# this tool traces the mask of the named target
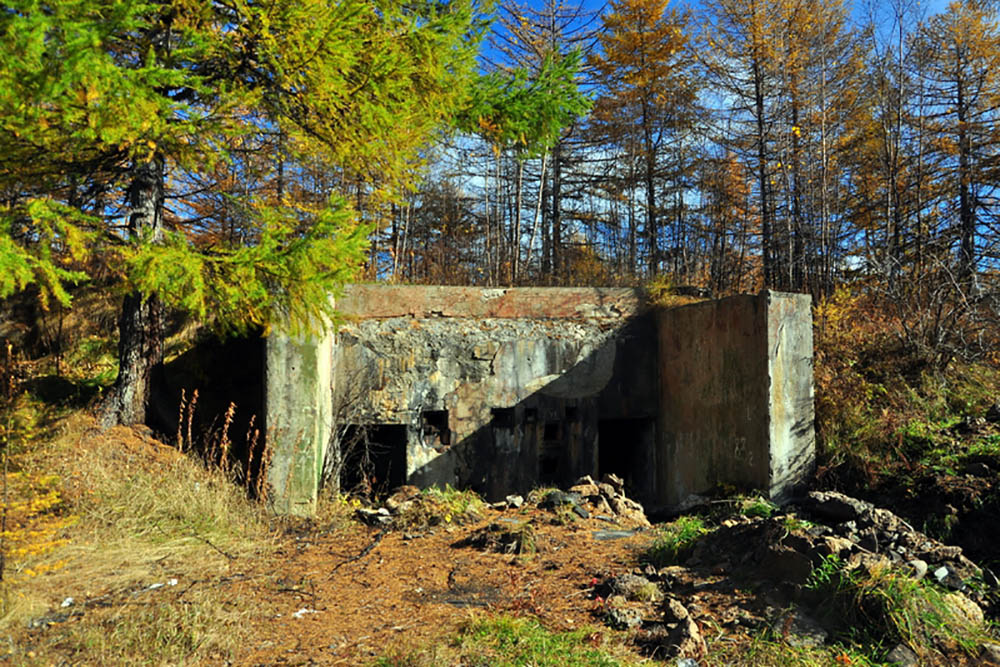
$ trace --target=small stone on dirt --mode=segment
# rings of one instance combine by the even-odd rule
[[[909,566],[912,571],[913,578],[919,580],[925,576],[928,570],[928,565],[924,560],[915,559],[907,562],[907,566]]]
[[[828,633],[819,623],[799,610],[793,609],[780,615],[772,626],[772,630],[789,645],[796,648],[812,648],[822,646],[826,641]]]
[[[896,646],[886,657],[887,661],[899,667],[917,667],[919,664],[919,659],[915,652],[908,646],[901,643]]]
[[[608,609],[605,615],[605,621],[608,626],[617,630],[627,630],[639,626],[642,622],[642,616],[638,609],[627,607],[613,607]]]

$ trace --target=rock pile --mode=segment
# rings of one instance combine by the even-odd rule
[[[620,630],[636,630],[636,638],[651,654],[693,659],[701,658],[706,652],[706,645],[699,627],[680,599],[668,593],[670,586],[669,578],[652,568],[641,575],[637,572],[618,575],[607,579],[595,586],[593,595],[603,606],[603,620],[610,627]]]
[[[381,507],[371,508],[358,508],[355,512],[355,516],[364,523],[372,526],[389,527],[395,522],[396,518],[414,508],[421,500],[421,494],[420,489],[412,485],[405,485],[397,488],[385,501]]]
[[[838,605],[862,604],[849,596],[833,604],[821,577],[843,572],[848,581],[861,582],[888,572],[927,580],[944,589],[931,598],[947,610],[948,621],[964,628],[981,628],[985,621],[983,608],[995,601],[998,584],[994,576],[965,557],[960,547],[946,545],[920,532],[892,512],[837,492],[814,492],[787,512],[764,517],[732,516],[697,541],[684,563],[657,569],[651,566],[594,582],[593,594],[602,620],[612,628],[631,631],[634,640],[655,654],[695,660],[704,655],[704,642],[697,622],[705,619],[705,597],[723,600],[712,621],[726,628],[757,632],[766,627],[793,647],[821,646],[848,631]],[[889,652],[890,659],[904,665],[926,664],[940,657],[936,638],[927,638],[928,645],[916,648],[920,660],[910,659],[913,651],[903,642]],[[885,641],[899,642],[886,620],[884,627],[876,609],[865,608],[864,617],[870,621],[872,632],[883,632]],[[746,582],[752,582],[753,595],[745,595]],[[989,643],[981,651],[993,650]]]
[[[537,504],[538,508],[554,511],[568,511],[583,519],[592,517],[632,529],[643,529],[651,526],[641,504],[627,497],[622,478],[612,474],[605,474],[599,483],[589,476],[580,477],[567,491],[554,490],[547,493]],[[414,514],[419,514],[432,526],[436,515],[426,505],[431,502],[414,485],[399,486],[379,507],[363,507],[355,510],[355,516],[362,522],[372,526],[387,528],[412,521]],[[519,495],[508,495],[505,500],[488,505],[494,510],[521,509],[525,504],[525,498]]]
[[[993,578],[963,555],[961,547],[945,545],[916,530],[892,512],[836,492],[811,492],[801,505],[798,514],[752,519],[744,517],[728,519],[715,531],[696,545],[687,564],[694,566],[723,562],[726,568],[738,570],[758,578],[800,586],[805,584],[811,572],[828,557],[835,557],[848,569],[893,566],[905,568],[916,578],[931,577],[938,583],[955,591],[970,592],[967,583],[972,578],[985,575],[987,579]]]
[[[542,509],[556,510],[561,507],[565,507],[581,518],[594,517],[631,528],[647,528],[651,525],[641,504],[627,497],[624,490],[624,481],[618,476],[611,474],[605,474],[600,482],[595,482],[591,476],[580,477],[567,491],[553,491],[547,494],[538,505]]]
[[[967,591],[966,580],[986,574],[994,580],[986,582],[996,586],[995,577],[981,571],[979,567],[963,555],[962,547],[945,545],[916,530],[892,512],[836,492],[811,492],[802,508],[812,516],[828,525],[818,524],[805,533],[815,540],[822,539],[832,553],[849,562],[868,566],[883,560],[896,565],[906,564],[917,579],[929,574],[940,584],[954,590]]]

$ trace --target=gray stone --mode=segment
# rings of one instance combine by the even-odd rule
[[[681,621],[689,617],[689,613],[685,607],[677,600],[673,598],[669,598],[664,605],[664,619],[668,622],[672,623]]]
[[[856,521],[872,511],[873,506],[866,502],[855,499],[838,492],[821,492],[813,491],[808,494],[810,511],[817,516],[825,520],[840,523],[851,521]]]
[[[550,491],[537,506],[543,509],[555,509],[564,506],[575,506],[579,504],[581,499],[578,494],[568,493],[561,491]]]
[[[608,585],[611,595],[619,595],[630,601],[650,602],[663,598],[657,587],[644,576],[632,574],[621,574],[608,581]]]
[[[688,616],[679,622],[671,632],[668,638],[668,649],[678,656],[692,658],[696,656],[701,657],[708,651],[699,627],[692,617]]]
[[[927,573],[928,569],[928,565],[924,560],[914,559],[906,563],[911,569],[913,578],[919,580],[923,578]]]
[[[372,509],[366,508],[358,508],[355,513],[362,522],[372,526],[387,525],[391,524],[393,520],[389,511],[385,508]]]
[[[579,494],[582,497],[600,496],[600,490],[596,484],[578,484],[573,486],[569,490],[570,492]]]
[[[634,608],[628,607],[612,607],[607,610],[605,614],[605,621],[607,625],[617,630],[627,630],[641,625],[642,621],[642,615],[640,611]]]
[[[797,609],[792,609],[779,616],[772,626],[773,632],[791,646],[798,648],[811,648],[823,645],[828,637],[828,632],[815,620]]]
[[[593,539],[600,541],[607,541],[626,538],[635,535],[637,531],[631,530],[597,530],[592,533]],[[609,520],[611,520],[610,517],[597,517]]]
[[[601,481],[612,486],[616,491],[620,493],[624,492],[624,481],[618,476],[612,473],[605,473],[602,477]]]
[[[961,592],[948,593],[943,599],[952,613],[953,618],[957,620],[962,624],[970,628],[978,628],[982,626],[985,621],[985,615],[981,607]]]
[[[524,502],[524,498],[519,495],[508,495],[505,500],[507,505],[513,508],[519,508],[523,506]]]
[[[600,492],[605,498],[609,500],[617,496],[618,494],[614,487],[612,485],[605,483],[601,483],[597,485]]]
[[[892,663],[898,667],[918,667],[920,663],[917,655],[908,645],[900,643],[887,654],[886,661]]]

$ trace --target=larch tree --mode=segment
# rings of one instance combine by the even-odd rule
[[[563,0],[546,0],[538,6],[528,6],[515,3],[501,5],[498,15],[498,29],[492,35],[494,49],[502,55],[502,62],[493,64],[500,69],[512,70],[522,67],[532,76],[541,71],[547,61],[559,62],[575,50],[586,56],[592,48],[597,32],[597,13],[580,3]],[[541,254],[536,269],[537,280],[560,283],[566,278],[562,258],[569,237],[566,210],[574,164],[579,158],[580,123],[572,122],[564,127],[550,148],[542,152],[538,174],[538,195],[529,244],[529,261],[540,220]]]
[[[755,185],[753,193],[760,224],[763,283],[766,288],[776,286],[778,278],[775,238],[777,169],[776,134],[780,78],[781,46],[781,20],[772,0],[722,0],[707,9],[707,21],[698,50],[705,67],[706,79],[719,97],[712,102],[720,109],[715,124],[722,144],[744,161],[754,176]]]
[[[492,147],[498,162],[504,152],[511,151],[517,163],[517,171],[513,207],[513,219],[508,235],[510,239],[509,273],[506,277],[512,285],[517,283],[521,261],[522,205],[524,162],[549,150],[558,142],[563,129],[589,109],[590,101],[579,89],[576,79],[581,59],[578,50],[561,57],[551,54],[544,58],[541,68],[535,74],[521,66],[508,73],[498,70],[481,77],[473,87],[469,103],[459,116],[460,127],[481,136]],[[495,280],[502,276],[491,276]]]
[[[976,275],[980,258],[980,230],[989,221],[995,221],[997,177],[1000,172],[1000,136],[997,129],[1000,105],[1000,30],[995,12],[972,2],[953,2],[945,12],[932,18],[920,32],[918,48],[922,76],[926,82],[925,112],[932,145],[930,152],[935,164],[943,207],[954,222],[949,236],[957,241],[957,273],[962,283],[970,285]]]
[[[694,125],[697,109],[698,86],[693,77],[688,56],[687,16],[674,10],[667,11],[667,0],[611,0],[609,13],[602,16],[604,30],[598,37],[599,49],[588,59],[595,72],[600,91],[593,114],[594,132],[604,138],[607,145],[620,147],[628,160],[636,159],[645,201],[645,232],[648,256],[647,266],[651,274],[658,272],[661,258],[659,214],[664,205],[661,198],[668,183],[672,183],[675,196],[680,193],[687,166],[682,158],[685,133]],[[664,166],[670,154],[676,163],[669,169]]]
[[[366,228],[357,221],[348,202],[335,191],[298,203],[284,192],[229,194],[242,233],[193,242],[192,225],[204,224],[193,193],[183,186],[199,178],[211,184],[219,165],[239,163],[234,148],[243,138],[276,135],[282,140],[257,142],[257,150],[270,152],[278,166],[307,164],[378,177],[381,189],[403,187],[419,150],[436,128],[450,120],[465,91],[482,25],[471,3],[280,0],[268,3],[197,0],[46,2],[14,0],[0,16],[0,192],[0,297],[35,282],[47,294],[68,303],[65,281],[83,279],[84,254],[116,272],[125,293],[120,323],[119,373],[102,406],[104,424],[145,422],[151,387],[162,361],[162,322],[164,309],[181,309],[207,321],[222,332],[242,332],[261,325],[305,331],[332,314],[329,293],[355,274],[366,245]]]

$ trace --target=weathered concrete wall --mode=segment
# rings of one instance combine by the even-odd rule
[[[677,505],[692,493],[703,493],[720,484],[763,490],[777,499],[787,494],[793,485],[802,481],[814,463],[812,380],[812,335],[809,296],[765,292],[755,296],[739,296],[665,310],[658,314],[660,399],[659,424],[659,457],[657,461],[657,500],[665,506]]]
[[[276,452],[269,476],[278,512],[309,514],[314,506],[325,450],[332,434],[347,426],[368,427],[395,450],[379,471],[378,483],[450,484],[473,488],[493,499],[543,483],[565,483],[582,474],[614,472],[626,478],[631,495],[655,507],[671,506],[721,483],[762,489],[773,497],[783,497],[813,467],[811,327],[809,297],[768,292],[650,312],[640,291],[627,289],[534,288],[500,289],[426,287],[352,286],[337,304],[345,322],[337,335],[319,341],[273,336],[267,344],[267,435]]]
[[[645,301],[641,290],[629,288],[499,288],[374,285],[350,285],[338,302],[338,308],[343,316],[370,319],[382,319],[394,317],[457,317],[511,319],[580,319],[613,321],[627,319],[645,310]]]
[[[768,292],[768,358],[770,387],[769,438],[770,464],[768,489],[771,497],[780,500],[785,498],[812,473],[815,466],[813,351],[811,300],[808,295]]]
[[[333,335],[292,337],[275,332],[267,340],[265,377],[266,389],[266,438],[274,450],[268,473],[268,479],[275,512],[306,517],[314,514],[324,458],[332,427],[332,391]]]
[[[633,321],[641,309],[641,295],[634,290],[550,289],[487,290],[463,288],[392,288],[369,286],[353,289],[338,303],[349,322],[340,330],[336,351],[335,406],[340,419],[358,423],[407,425],[406,481],[419,485],[449,484],[473,488],[492,498],[528,489],[540,482],[564,483],[596,470],[598,433],[601,418],[655,414],[654,338],[651,325],[637,327]],[[442,443],[441,424],[429,424],[428,415],[438,420],[444,413],[446,434]],[[365,319],[350,320],[365,312]]]

